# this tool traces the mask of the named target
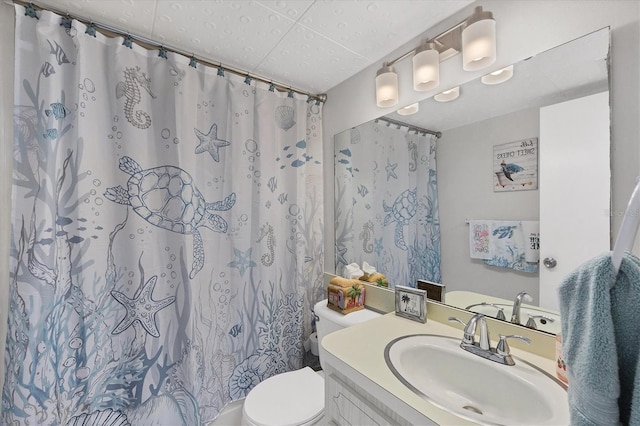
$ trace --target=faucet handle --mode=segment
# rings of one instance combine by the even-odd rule
[[[497,316],[496,314],[496,319],[504,321],[506,321],[506,317],[504,313],[504,308],[500,307],[497,307],[498,311]]]
[[[496,348],[496,352],[497,354],[505,356],[510,354],[510,348],[506,340],[512,338],[518,339],[530,345],[531,341],[528,337],[517,335],[504,335],[500,334],[500,339]]]
[[[548,317],[544,315],[536,315],[528,314],[529,319],[528,320],[526,324],[526,327],[534,329],[537,329],[536,319],[545,320],[541,323],[546,323],[544,321],[550,322],[556,321],[552,318]]]
[[[448,321],[453,322],[457,322],[463,325],[464,326],[466,326],[468,324],[456,317],[450,316],[452,317],[448,317]]]

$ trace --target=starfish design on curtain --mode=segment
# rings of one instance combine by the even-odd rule
[[[209,152],[212,157],[214,161],[219,162],[219,149],[225,146],[231,145],[229,141],[222,140],[217,138],[217,125],[213,123],[208,133],[206,134],[196,128],[194,128],[195,133],[198,138],[200,142],[196,148],[194,153],[199,154],[205,152]]]
[[[395,170],[399,164],[395,163],[390,163],[388,158],[387,160],[387,164],[385,168],[387,173],[387,182],[391,176],[392,177],[396,179],[397,179],[397,176]]]
[[[347,265],[349,262],[348,263],[345,257],[344,257],[347,251],[347,248],[345,247],[337,247],[336,250],[336,254],[338,261],[339,262],[345,265]]]
[[[241,251],[234,247],[234,253],[237,259],[229,263],[227,266],[238,269],[242,277],[247,268],[253,267],[257,266],[256,263],[251,260],[251,253],[252,249],[250,248],[245,252]]]
[[[152,294],[157,280],[157,276],[152,276],[137,292],[133,299],[128,298],[126,295],[118,291],[112,290],[111,294],[118,302],[124,306],[126,310],[126,314],[124,318],[111,333],[115,335],[122,332],[131,326],[135,321],[139,321],[142,326],[152,337],[160,337],[155,318],[157,312],[173,303],[176,298],[172,296],[158,301],[152,299]]]

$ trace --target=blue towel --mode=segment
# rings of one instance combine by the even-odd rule
[[[617,277],[614,272],[610,253],[605,253],[585,263],[565,278],[559,289],[564,358],[567,365],[568,391],[572,425],[614,425],[619,424],[640,425],[640,376],[638,372],[640,347],[640,259],[626,252]]]

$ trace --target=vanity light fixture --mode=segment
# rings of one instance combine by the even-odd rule
[[[412,115],[418,112],[419,110],[419,103],[415,103],[399,109],[396,112],[400,115],[406,116],[407,115]]]
[[[506,67],[495,71],[482,77],[481,80],[483,84],[490,85],[494,85],[502,83],[507,81],[513,77],[513,64]]]
[[[496,59],[496,34],[495,21],[491,12],[483,11],[481,5],[475,8],[474,12],[465,22],[462,34],[463,69],[466,71],[476,71],[487,67],[494,63]]]
[[[468,18],[433,38],[425,40],[416,48],[390,61],[384,62],[383,66],[378,70],[375,81],[377,106],[383,108],[395,106],[399,100],[398,74],[394,71],[393,64],[412,56],[413,88],[417,91],[428,91],[438,87],[440,80],[440,62],[445,60],[462,52],[463,60],[463,69],[467,71],[476,71],[489,66],[496,61],[496,40],[495,21],[491,12],[485,11],[479,5]]]
[[[436,95],[433,97],[435,101],[442,102],[449,102],[454,100],[458,98],[459,96],[460,90],[459,86],[452,88]]]
[[[413,86],[415,91],[427,91],[439,86],[439,73],[440,55],[433,42],[426,42],[417,48],[412,60],[413,66]]]
[[[384,64],[382,68],[378,70],[377,75],[375,80],[376,84],[376,102],[378,107],[388,107],[395,106],[398,102],[398,77],[392,65]]]

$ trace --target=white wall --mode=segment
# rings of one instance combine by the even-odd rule
[[[493,192],[493,146],[518,140],[539,137],[539,109],[535,108],[517,112],[446,131],[438,141],[436,159],[438,171],[439,208],[441,232],[442,279],[448,291],[463,290],[472,291],[512,300],[518,292],[524,290],[533,296],[535,302],[539,302],[538,273],[524,273],[508,269],[486,266],[481,260],[469,258],[468,234],[469,226],[464,220],[473,219],[539,220],[539,190],[508,192]]]
[[[635,183],[635,177],[640,175],[640,65],[640,2],[616,0],[593,1],[563,0],[550,1],[540,0],[487,0],[474,3],[459,13],[388,55],[385,59],[392,59],[415,47],[426,37],[432,37],[467,17],[476,5],[482,5],[487,10],[492,11],[497,22],[498,58],[491,70],[500,68],[607,26],[611,27],[612,47],[611,53],[612,151],[612,228],[614,237],[621,222],[618,212],[624,212]],[[325,145],[324,163],[326,182],[331,182],[333,174],[333,135],[391,111],[375,106],[374,85],[375,74],[381,63],[373,65],[329,91],[323,117]],[[441,87],[449,87],[475,79],[487,72],[463,73],[459,56],[443,63],[441,69]],[[436,91],[417,93],[411,89],[410,60],[404,60],[396,66],[400,79],[400,107],[433,95]],[[325,202],[325,223],[328,228],[325,237],[326,270],[331,271],[331,261],[334,257],[334,240],[330,227],[333,222],[333,205],[329,202]],[[333,185],[325,185],[325,200],[333,200]]]

